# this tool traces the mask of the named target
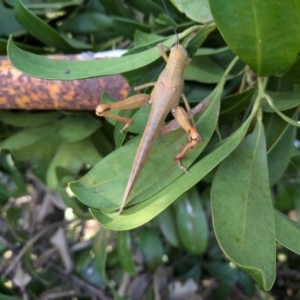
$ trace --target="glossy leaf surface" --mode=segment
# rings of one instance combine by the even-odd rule
[[[181,176],[174,184],[167,187],[163,190],[155,195],[144,201],[123,211],[121,215],[116,212],[108,213],[110,212],[101,212],[90,208],[90,210],[94,217],[104,226],[113,230],[128,230],[139,226],[150,220],[162,211],[177,199],[182,194],[193,186],[212,170],[227,156],[235,149],[242,140],[246,132],[254,115],[250,115],[244,124],[231,136],[215,147],[213,151],[206,156],[190,168],[188,176]]]
[[[274,220],[267,168],[267,163],[265,139],[262,123],[258,120],[257,124],[253,132],[246,137],[242,142],[220,165],[215,176],[212,187],[212,201],[213,223],[216,236],[220,246],[227,257],[240,267],[245,270],[266,290],[270,289],[274,281],[275,277],[276,249]]]
[[[221,1],[217,0],[209,0],[210,6],[214,20],[218,28],[230,49],[251,67],[258,76],[278,75],[290,67],[296,58],[300,48],[300,38],[299,34],[300,26],[300,17],[299,19],[300,3],[296,0],[279,2],[271,0],[260,1],[260,0],[249,1],[245,0],[238,1],[230,0]]]

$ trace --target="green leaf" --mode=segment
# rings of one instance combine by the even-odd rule
[[[147,26],[134,21],[131,19],[124,18],[120,17],[113,17],[113,28],[121,35],[132,40],[137,29],[146,32],[150,32],[151,29]]]
[[[105,59],[93,61],[61,61],[50,59],[49,58],[35,55],[22,50],[17,47],[10,38],[8,45],[8,52],[9,58],[14,66],[21,71],[32,76],[48,79],[65,80],[72,80],[111,75],[126,72],[143,67],[160,58],[160,54],[157,47],[129,56],[125,56],[118,58]],[[165,45],[170,46],[174,43],[174,39],[171,38],[164,42]],[[66,72],[67,69],[70,72]]]
[[[294,90],[296,91],[286,92],[273,92],[267,91],[267,93],[273,100],[274,104],[279,111],[283,111],[288,110],[292,108],[298,107],[300,104],[300,90]],[[275,111],[271,108],[266,99],[262,99],[261,104],[263,111],[268,112],[273,112]]]
[[[63,50],[67,52],[73,52],[74,50],[69,41],[62,36],[54,29],[32,13],[26,8],[21,0],[16,0],[14,8],[16,18],[23,27],[33,36],[47,45],[56,47]]]
[[[268,118],[270,122],[265,122],[268,147],[268,162],[270,185],[275,184],[282,176],[285,172],[289,164],[294,148],[294,142],[296,135],[297,128],[294,126],[287,123],[274,113]],[[287,112],[296,121],[298,117],[298,111],[293,109]]]
[[[62,80],[71,80],[80,79],[118,74],[137,69],[147,65],[155,61],[161,57],[159,50],[155,47],[138,53],[117,58],[105,59],[93,61],[71,61],[55,60],[29,53],[18,48],[10,37],[8,44],[8,53],[11,63],[18,69],[24,73],[40,78]],[[199,27],[191,27],[178,35],[181,40]],[[174,36],[164,42],[164,45],[169,47],[173,45],[175,41]],[[212,29],[207,27],[207,30],[203,30],[202,34],[205,35]]]
[[[128,231],[121,231],[117,233],[117,248],[119,260],[122,267],[126,272],[132,275],[136,275],[136,272],[133,257],[133,251],[131,243],[131,239],[130,232]]]
[[[72,6],[78,6],[82,4],[83,2],[83,0],[71,0],[67,1],[61,0],[63,1],[53,1],[49,3],[42,2],[40,3],[27,3],[26,6],[27,8],[31,9],[40,10],[40,9],[47,10],[51,10],[49,9],[56,10],[60,10],[67,7]]]
[[[139,233],[139,241],[140,241],[139,245],[144,257],[147,268],[151,271],[153,271],[157,269],[162,263],[162,257],[164,253],[163,245],[159,236],[158,231],[152,228],[143,227]]]
[[[57,168],[63,168],[69,170],[70,174],[77,175],[81,168],[85,164],[93,165],[101,159],[101,156],[89,138],[71,143],[65,142],[61,143],[58,148],[49,166],[46,177],[46,181],[48,186],[51,190],[56,190],[59,184],[57,174]]]
[[[171,1],[178,10],[183,13],[190,19],[197,22],[202,23],[206,23],[212,20],[212,17],[209,5],[209,1],[207,0],[177,0],[171,0]]]
[[[246,105],[250,100],[256,89],[254,88],[243,92],[222,98],[221,102],[220,121],[221,122],[225,122],[232,119],[245,109]]]
[[[286,1],[281,2],[270,0],[261,1],[259,0],[248,1],[216,0],[209,0],[211,10],[216,24],[227,44],[231,50],[250,66],[258,76],[264,76],[277,75],[285,71],[294,61],[298,54],[300,46],[300,37],[298,33],[300,29],[300,20],[299,16],[300,6],[300,2],[296,0]]]
[[[267,169],[267,164],[266,149],[264,131],[261,120],[258,120],[254,131],[245,138],[242,142],[222,163],[216,172],[212,187],[212,203],[213,223],[216,236],[219,244],[226,256],[237,265],[249,273],[257,282],[261,286],[268,291],[271,288],[275,278],[276,250],[274,216],[273,216],[268,174]]]
[[[254,115],[253,112],[248,118],[245,123],[241,125],[237,131],[228,138],[215,147],[213,151],[207,155],[189,169],[189,174],[178,178],[175,182],[148,199],[134,206],[130,207],[123,211],[120,216],[118,212],[106,213],[91,209],[90,210],[95,219],[96,219],[104,226],[113,230],[129,230],[137,227],[149,221],[171,204],[181,195],[192,187],[219,164],[222,160],[234,150],[242,140],[248,129]]]
[[[300,57],[297,57],[297,58],[294,63],[291,67],[291,68],[287,70],[282,77],[282,79],[295,83],[300,83],[300,79],[299,75],[300,69]]]
[[[194,57],[191,63],[187,66],[185,70],[184,75],[185,80],[190,80],[197,81],[203,83],[215,83],[219,82],[221,78],[224,73],[224,69],[221,67],[209,57],[204,56],[202,57]],[[227,77],[228,80],[231,77]]]
[[[95,255],[95,260],[98,271],[106,284],[110,283],[109,282],[106,271],[107,253],[108,240],[110,235],[110,232],[104,228],[101,228],[97,233],[94,238],[93,245],[93,251]]]
[[[82,114],[79,116],[74,116],[67,119],[65,121],[63,125],[59,130],[57,133],[64,141],[69,142],[76,142],[84,139],[88,137],[96,131],[100,126],[101,122],[88,114]]]
[[[137,29],[135,32],[134,37],[134,42],[136,47],[139,47],[155,43],[156,44],[160,43],[166,39],[165,37],[156,34],[150,33],[146,33]]]
[[[205,252],[207,247],[208,241],[208,227],[206,217],[201,203],[201,199],[196,189],[194,188],[189,191],[182,196],[179,200],[175,202],[176,225],[181,243],[188,252],[194,253],[201,254]]]
[[[299,188],[297,184],[290,184],[283,182],[285,181],[281,181],[276,184],[276,192],[275,196],[274,207],[278,210],[283,212],[287,212],[296,208],[297,208],[297,199],[300,199],[300,192]]]
[[[51,54],[54,52],[53,49],[48,48],[44,47],[45,48],[39,47],[37,47],[33,46],[18,42],[16,42],[17,47],[26,51],[37,54]],[[7,55],[7,50],[8,40],[0,38],[0,54],[3,55]]]
[[[176,228],[175,218],[174,213],[172,207],[168,207],[157,216],[158,223],[161,231],[163,235],[169,244],[174,247],[178,247],[180,246],[180,242],[178,236],[178,232]]]
[[[276,230],[276,237],[277,241],[285,247],[298,254],[300,254],[300,225],[299,223],[292,220],[285,215],[278,211],[279,210],[274,209],[274,213]]]
[[[108,16],[104,14],[97,12],[83,12],[81,13],[74,16],[74,17],[69,19],[65,19],[59,29],[67,32],[71,32],[84,34],[85,33],[87,34],[96,33],[100,31],[105,31],[109,29],[113,28],[113,20]]]
[[[70,184],[70,188],[79,199],[88,206],[105,211],[110,211],[118,209],[122,199],[136,151],[141,138],[140,136],[131,140],[124,146],[118,149],[98,163],[90,172],[79,180]],[[180,130],[166,134],[159,135],[148,160],[143,169],[130,195],[131,204],[140,202],[150,197],[173,182],[184,173],[174,163],[174,158],[179,151],[178,147],[182,147],[182,144],[186,142],[186,134],[181,128]],[[195,146],[193,150],[189,152],[187,156],[184,160],[184,166],[189,167],[196,158],[202,151],[207,144],[214,131],[216,125],[219,107],[219,103],[221,92],[219,88],[211,103],[197,123],[199,129],[204,141]]]
[[[236,283],[238,279],[238,270],[234,269],[229,266],[228,262],[221,262],[216,260],[212,260],[205,264],[206,268],[211,275],[217,279],[218,285],[213,295],[214,299],[226,299],[229,297],[233,287]]]
[[[0,5],[0,36],[8,36],[11,34],[24,32],[24,30],[17,20],[16,20],[14,15],[14,11],[11,9],[6,8],[1,2]]]
[[[15,156],[21,160],[29,160],[34,158],[39,159],[45,159],[50,157],[53,153],[57,147],[60,139],[57,135],[57,131],[62,123],[59,122],[55,122],[50,125],[46,125],[35,128],[31,128],[23,130],[17,133],[12,135],[6,139],[2,143],[2,149],[9,149]]]
[[[60,112],[14,112],[2,110],[0,112],[0,120],[5,123],[11,125],[21,127],[32,127],[41,126],[56,120],[64,115]]]
[[[13,296],[11,296],[0,293],[0,296],[1,300],[23,300],[21,298]]]

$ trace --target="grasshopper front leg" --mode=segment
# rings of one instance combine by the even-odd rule
[[[176,160],[180,169],[181,169],[186,173],[188,173],[188,170],[182,164],[182,160],[185,156],[189,149],[193,148],[197,143],[203,141],[202,137],[200,135],[197,131],[191,124],[188,117],[187,113],[183,108],[179,106],[176,106],[172,109],[172,113],[174,117],[180,126],[187,132],[189,137],[189,141],[185,148],[175,157]]]
[[[126,129],[133,123],[132,119],[116,115],[108,112],[108,111],[113,110],[122,110],[138,108],[144,106],[148,105],[150,102],[150,95],[146,94],[137,94],[126,99],[112,104],[99,104],[96,108],[96,115],[102,117],[106,117],[111,118],[120,122],[125,123],[125,124],[121,131],[122,132]]]

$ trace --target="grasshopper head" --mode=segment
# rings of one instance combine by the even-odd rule
[[[175,51],[174,52],[174,54],[176,53],[178,55],[182,54],[184,57],[188,58],[188,53],[184,47],[184,46],[180,44],[177,44],[171,48],[171,52]]]

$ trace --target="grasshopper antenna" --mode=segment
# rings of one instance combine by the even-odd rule
[[[179,41],[178,34],[175,28],[175,24],[166,5],[164,0],[162,0],[163,5],[166,11],[168,16],[169,16],[173,30],[174,30],[176,37],[176,45],[179,45]]]

